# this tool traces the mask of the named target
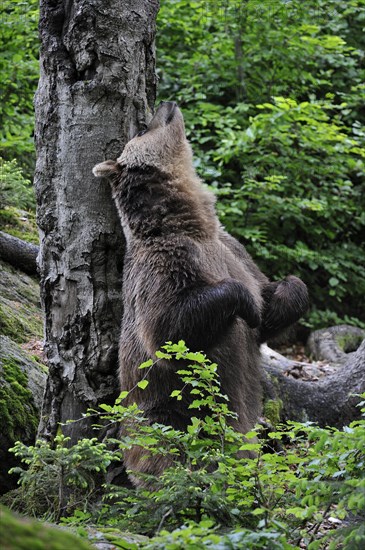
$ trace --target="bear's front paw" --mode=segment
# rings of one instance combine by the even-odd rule
[[[262,325],[260,338],[262,342],[274,337],[282,331],[297,321],[308,309],[309,303],[308,291],[306,285],[297,277],[290,275],[283,280],[269,283],[263,290],[264,308]]]

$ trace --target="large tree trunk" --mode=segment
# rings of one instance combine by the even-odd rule
[[[121,290],[122,280],[123,234],[108,185],[99,182],[92,176],[92,166],[105,159],[117,157],[128,140],[145,121],[147,111],[153,109],[156,82],[154,49],[155,21],[159,5],[157,0],[40,0],[41,73],[35,104],[37,161],[35,183],[38,207],[38,221],[40,232],[40,254],[41,294],[45,315],[45,348],[49,365],[49,373],[40,428],[42,436],[55,436],[59,422],[79,418],[88,407],[112,400],[118,390],[116,377],[118,336],[122,310]],[[89,425],[84,421],[62,428],[75,440],[89,432]]]

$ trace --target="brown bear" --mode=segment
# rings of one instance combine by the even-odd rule
[[[150,421],[167,424],[179,429],[186,429],[192,414],[188,407],[191,399],[188,390],[180,402],[170,396],[172,391],[181,386],[173,364],[161,362],[151,369],[148,388],[142,390],[136,386],[146,372],[137,367],[152,357],[164,342],[184,340],[191,351],[203,350],[212,361],[217,363],[223,393],[228,396],[231,410],[237,413],[236,428],[243,433],[251,429],[259,417],[261,405],[260,372],[260,343],[277,334],[298,319],[306,310],[308,303],[307,288],[301,280],[291,275],[283,281],[271,283],[259,269],[241,244],[224,231],[216,215],[214,195],[200,182],[193,167],[191,148],[186,138],[183,117],[175,102],[162,102],[146,129],[128,142],[117,161],[105,161],[93,168],[94,176],[110,176],[111,187],[126,239],[123,292],[124,308],[119,348],[121,390],[131,390],[126,403],[135,402]],[[125,466],[131,470],[159,474],[165,466],[162,460],[144,460],[138,447],[125,454]]]

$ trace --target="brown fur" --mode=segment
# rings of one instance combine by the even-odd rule
[[[132,390],[126,401],[136,402],[150,420],[172,425],[179,429],[185,429],[192,413],[188,409],[191,398],[187,390],[180,402],[170,397],[171,392],[181,386],[173,363],[161,362],[150,371],[148,388],[142,391],[136,385],[146,372],[137,369],[141,363],[154,356],[155,351],[167,341],[185,340],[191,350],[204,350],[210,359],[217,363],[223,392],[228,395],[231,409],[239,415],[235,427],[244,434],[258,419],[261,404],[259,343],[281,330],[301,316],[307,300],[305,285],[296,277],[277,283],[270,283],[257,267],[242,245],[225,232],[216,216],[213,195],[202,185],[193,168],[191,150],[185,136],[183,118],[175,103],[167,102],[160,105],[145,134],[131,139],[116,162],[107,161],[96,166],[93,173],[98,176],[110,175],[114,199],[118,208],[127,241],[124,271],[124,309],[119,350],[121,390]],[[134,448],[124,456],[127,469],[159,474],[167,464],[152,457],[143,460],[141,450]]]

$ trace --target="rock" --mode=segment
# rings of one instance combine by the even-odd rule
[[[38,426],[46,379],[46,369],[40,357],[41,341],[43,334],[43,321],[39,297],[39,284],[37,280],[15,269],[0,259],[0,269],[1,273],[0,282],[0,494],[5,492],[16,486],[16,476],[8,476],[8,470],[19,463],[12,454],[7,451],[12,447],[16,440],[20,440],[26,444],[33,444]]]
[[[34,443],[39,420],[46,380],[46,371],[44,365],[30,355],[8,337],[0,335],[0,492],[3,493],[13,488],[17,480],[8,474],[8,470],[17,464],[17,460],[8,450],[18,439],[27,444]]]
[[[86,541],[68,532],[31,519],[21,517],[14,514],[4,507],[0,507],[1,526],[0,535],[0,547],[4,550],[18,550],[22,549],[33,550],[91,550],[92,546]]]
[[[35,337],[41,339],[43,336],[43,318],[40,306],[39,291],[39,284],[37,280],[13,268],[8,264],[0,260],[0,333],[19,343],[26,342]]]

